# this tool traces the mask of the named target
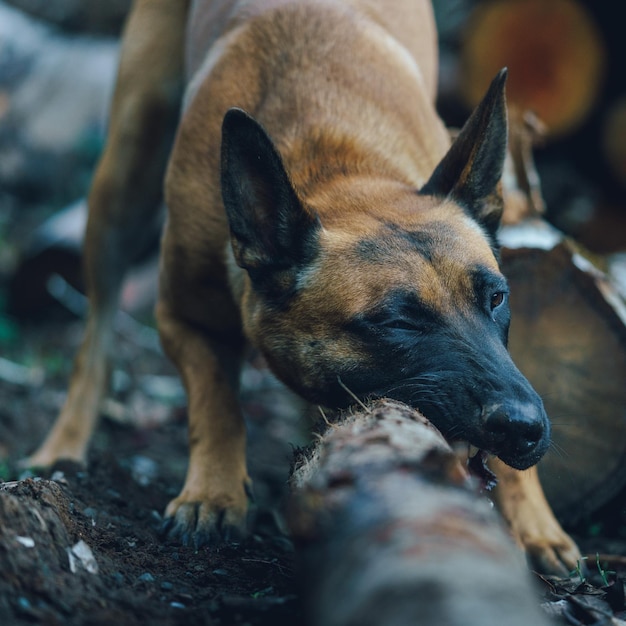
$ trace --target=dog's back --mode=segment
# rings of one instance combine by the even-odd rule
[[[250,17],[282,7],[292,6],[317,5],[320,9],[325,5],[335,8],[343,6],[356,12],[378,24],[411,54],[420,66],[427,90],[433,99],[436,93],[437,75],[437,38],[431,2],[423,0],[307,0],[296,2],[292,0],[193,0],[189,13],[187,47],[187,71],[192,76],[201,64],[207,51],[212,47],[215,41],[236,24],[247,21]]]
[[[236,106],[248,111],[266,129],[280,151],[295,187],[304,195],[318,187],[321,178],[336,176],[333,167],[342,168],[346,162],[362,169],[350,173],[375,177],[391,177],[417,189],[424,184],[449,146],[449,137],[435,110],[437,62],[435,26],[430,2],[354,0],[347,2],[320,0],[291,1],[281,0],[219,2],[195,0],[190,13],[187,54],[188,87],[185,99],[186,112],[178,135],[186,150],[171,163],[170,190],[175,196],[179,185],[198,188],[204,204],[217,208],[221,203],[218,178],[222,119],[229,107]],[[205,181],[189,180],[194,163],[205,162]]]

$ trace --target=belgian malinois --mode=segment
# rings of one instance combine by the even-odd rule
[[[352,396],[390,396],[418,408],[452,440],[465,440],[521,471],[536,464],[550,444],[550,427],[541,400],[511,360],[506,348],[509,314],[507,282],[498,268],[496,234],[503,206],[499,186],[506,146],[505,70],[498,75],[454,143],[436,112],[437,40],[431,5],[424,0],[195,0],[137,0],[126,27],[107,144],[92,184],[84,257],[91,311],[64,409],[43,446],[26,462],[46,466],[63,457],[83,462],[106,384],[112,322],[124,273],[157,220],[163,176],[168,214],[162,239],[160,291],[156,314],[164,350],[179,368],[189,399],[190,464],[182,492],[166,508],[170,534],[190,542],[224,539],[244,529],[250,483],[246,469],[244,424],[236,397],[239,369],[247,342],[259,348],[276,375],[309,402],[333,408],[348,405]],[[579,553],[552,516],[534,473],[525,479],[501,463],[500,505],[518,539],[546,570],[572,567]]]

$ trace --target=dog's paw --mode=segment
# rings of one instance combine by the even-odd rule
[[[584,562],[576,544],[563,529],[549,508],[531,508],[525,509],[520,509],[515,517],[508,520],[513,537],[524,550],[530,567],[539,573],[566,576],[578,567],[582,567]]]
[[[525,552],[530,567],[541,573],[566,576],[583,563],[580,552],[576,544],[562,528],[555,516],[543,492],[539,479],[536,466],[522,472],[506,466],[500,459],[493,458],[489,461],[498,478],[498,484],[493,494],[501,514],[508,525],[512,536]]]
[[[526,534],[519,539],[526,552],[530,567],[541,573],[563,576],[567,576],[575,570],[585,566],[576,543],[558,526],[558,532],[544,532],[540,535]]]
[[[246,482],[240,488],[239,493],[229,492],[211,498],[203,497],[185,490],[176,498],[170,502],[165,511],[165,518],[162,528],[162,534],[171,540],[179,542],[186,546],[192,546],[197,549],[205,545],[215,545],[221,543],[235,542],[244,538],[247,533],[246,518],[250,484]]]
[[[82,452],[73,450],[64,450],[52,449],[48,446],[43,446],[33,454],[17,461],[16,465],[20,470],[35,469],[46,469],[51,468],[56,464],[62,461],[76,464],[83,467],[86,463],[85,456]]]

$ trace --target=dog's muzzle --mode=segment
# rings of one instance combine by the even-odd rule
[[[534,465],[548,449],[550,440],[550,424],[543,407],[533,404],[510,401],[484,407],[480,416],[481,438],[481,447],[488,450],[499,457],[502,461],[514,468],[522,470]]]

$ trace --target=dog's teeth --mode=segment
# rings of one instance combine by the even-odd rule
[[[468,457],[471,458],[475,457],[480,451],[481,450],[477,447],[470,444],[469,443],[468,450]]]
[[[462,456],[466,456],[468,452],[467,443],[462,441],[456,440],[458,441],[450,441],[449,444],[456,455],[460,457]]]

